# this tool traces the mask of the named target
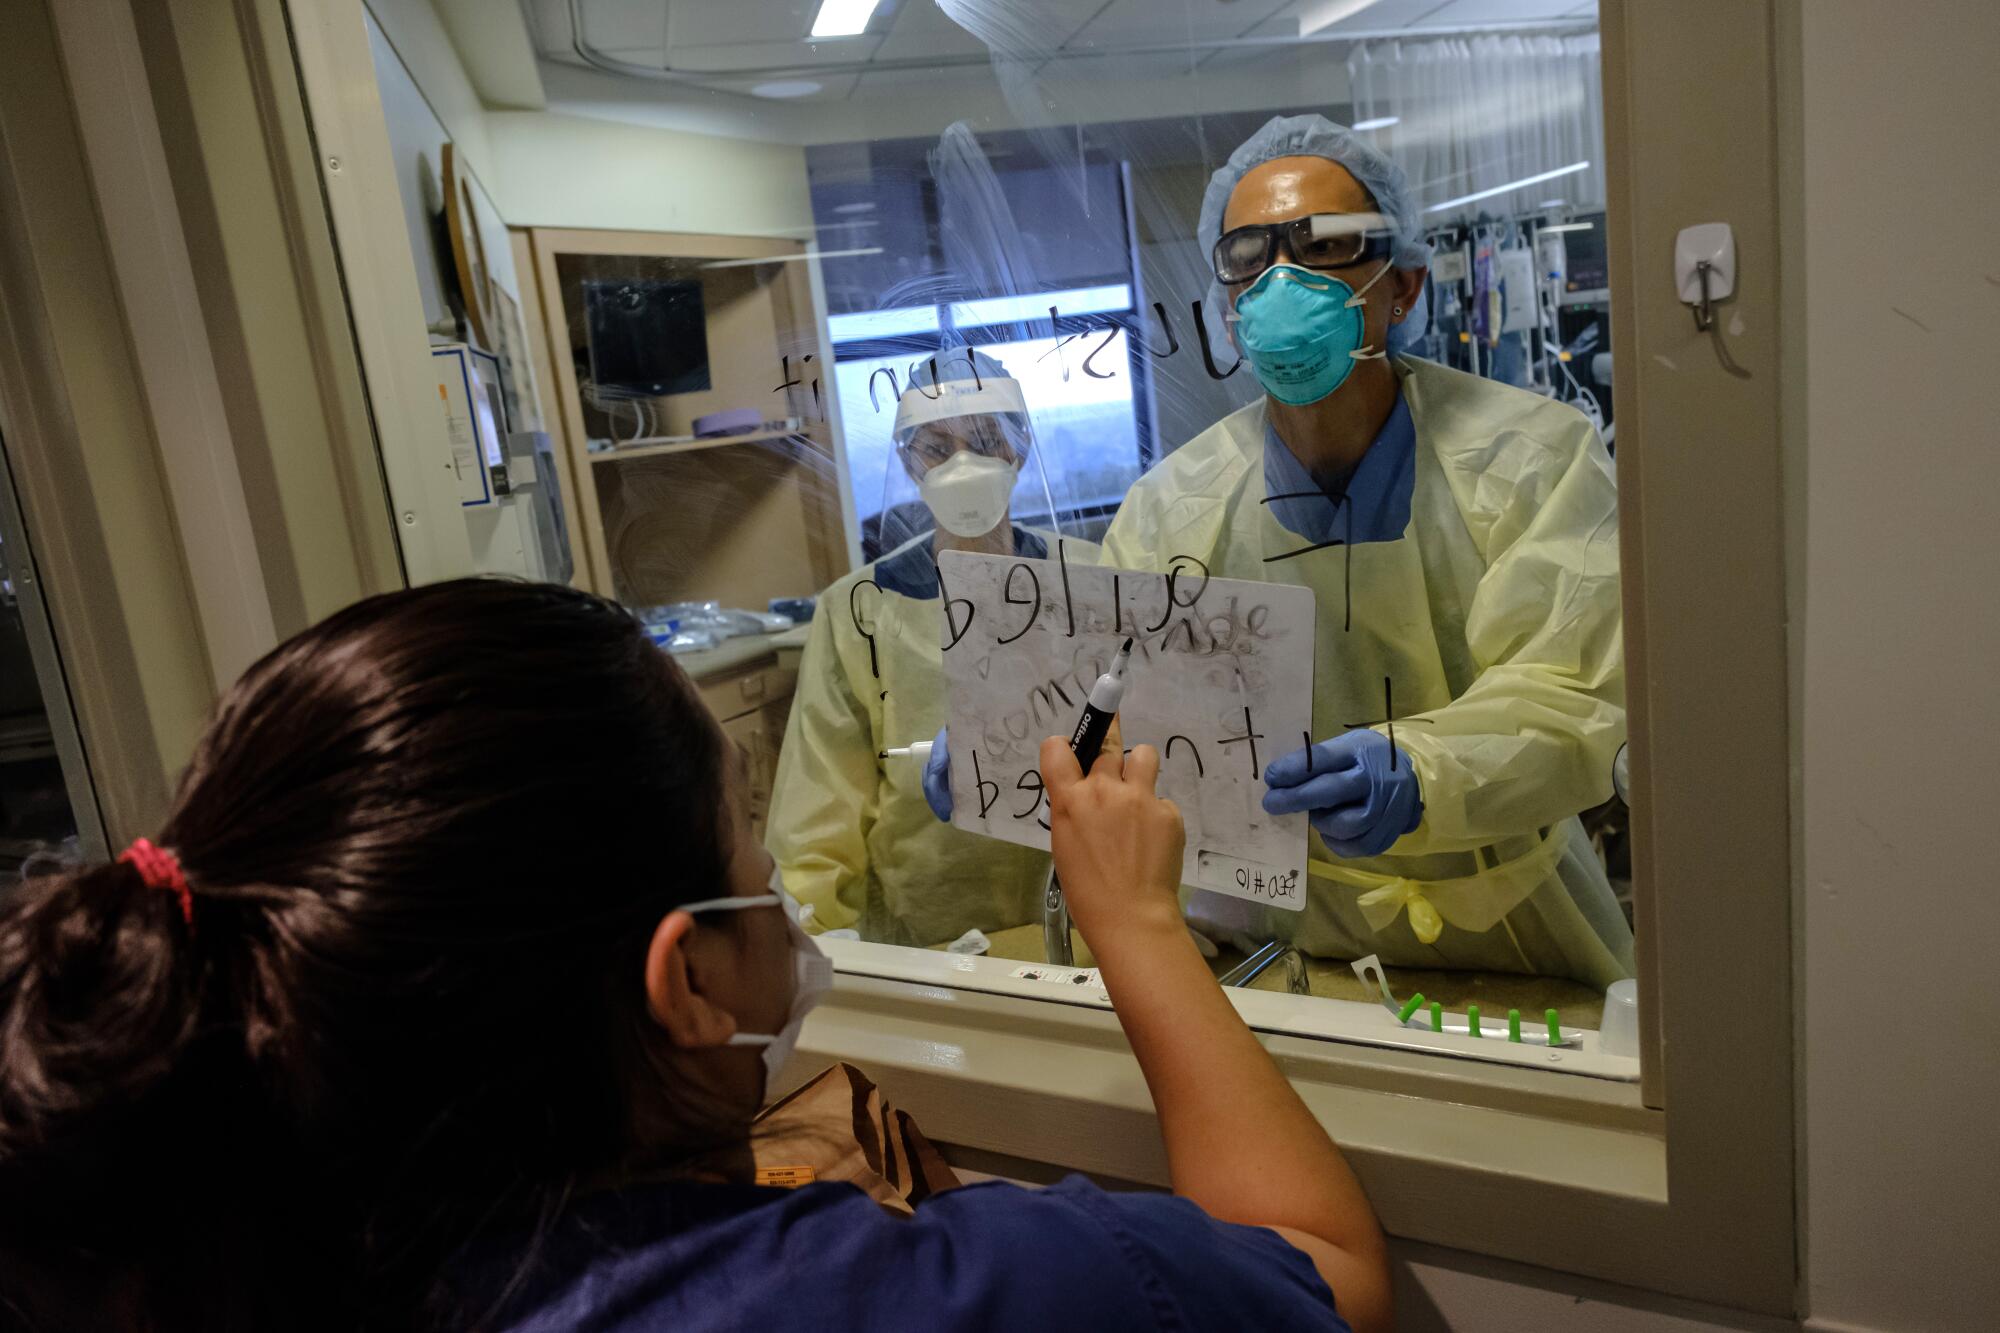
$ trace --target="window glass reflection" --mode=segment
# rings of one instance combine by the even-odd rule
[[[1305,911],[1292,913],[1190,886],[1187,920],[1232,982],[1372,1000],[1348,962],[1376,954],[1404,992],[1593,1024],[1602,988],[1632,971],[1623,808],[1610,779],[1624,730],[1601,88],[1594,5],[1567,0],[1328,6],[1282,0],[943,0],[882,7],[859,37],[806,42],[810,5],[773,13],[758,39],[704,40],[699,25],[639,25],[613,0],[532,0],[551,117],[602,118],[604,151],[650,124],[662,158],[627,162],[636,183],[508,222],[550,356],[537,399],[564,467],[579,579],[641,608],[752,757],[768,843],[817,930],[1033,964],[1091,959],[1052,908],[1047,855],[953,823],[974,757],[1021,738],[949,732],[953,622],[939,562],[952,551],[1069,567],[1293,585],[1313,592],[1312,727],[1270,743],[1245,819],[1303,816],[1310,831]],[[699,183],[661,186],[672,207],[636,209],[653,173],[679,167]],[[1161,671],[1228,670],[1227,652],[1210,661],[1162,659]]]

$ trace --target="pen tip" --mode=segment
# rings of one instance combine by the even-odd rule
[[[1120,651],[1123,652],[1129,652],[1133,645],[1133,638],[1128,636],[1124,641]]]

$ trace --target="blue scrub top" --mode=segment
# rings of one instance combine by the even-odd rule
[[[1415,430],[1407,400],[1399,391],[1394,408],[1343,489],[1318,482],[1267,423],[1265,435],[1264,468],[1266,496],[1288,496],[1268,503],[1274,517],[1289,531],[1313,544],[1387,542],[1401,539],[1408,527],[1414,486]]]
[[[523,1333],[755,1330],[759,1333],[977,1329],[1202,1330],[1255,1327],[1348,1333],[1332,1294],[1306,1256],[1268,1229],[1216,1222],[1187,1200],[1166,1195],[1109,1194],[1077,1176],[1042,1191],[993,1182],[949,1190],[921,1204],[914,1218],[894,1217],[849,1184],[821,1183],[794,1190],[686,1183],[650,1185],[579,1200],[531,1255],[521,1288],[483,1328]],[[528,1246],[487,1248],[482,1262],[457,1264],[453,1285],[466,1313],[477,1315],[514,1277]]]
[[[871,576],[880,588],[916,600],[933,600],[939,596],[939,573],[929,541],[906,545],[900,552],[881,558],[873,567]],[[1040,536],[1016,524],[1012,529],[1014,555],[1041,560],[1049,555],[1047,544]]]

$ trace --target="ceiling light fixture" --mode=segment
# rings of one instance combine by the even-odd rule
[[[1423,210],[1426,214],[1442,211],[1502,194],[1533,184],[1587,170],[1592,164],[1586,160],[1545,172],[1536,174],[1495,187],[1452,199],[1428,207]]]
[[[1594,229],[1594,223],[1588,222],[1572,222],[1562,224],[1542,227],[1538,230],[1543,234],[1547,234],[1582,231]]]
[[[1375,5],[1379,0],[1309,0],[1298,10],[1297,19],[1301,36],[1308,36],[1352,18]]]
[[[780,80],[756,84],[749,90],[752,95],[762,98],[781,100],[800,98],[821,92],[823,85],[817,82],[806,80]]]
[[[862,35],[880,0],[823,0],[809,34],[814,38],[829,38]]]
[[[871,201],[856,201],[835,206],[831,211],[837,214],[853,214],[874,211],[878,205]]]
[[[1360,121],[1349,127],[1355,131],[1362,131],[1386,128],[1400,123],[1400,117],[1394,116],[1387,116]]]

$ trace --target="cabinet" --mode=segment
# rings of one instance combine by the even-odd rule
[[[529,233],[549,357],[557,388],[560,441],[575,502],[578,583],[636,607],[692,599],[761,610],[772,597],[811,596],[848,569],[851,543],[845,524],[838,445],[827,413],[832,368],[803,243],[793,240],[680,234],[536,229]],[[697,417],[731,410],[752,414],[767,425],[720,438],[693,438]]]
[[[808,631],[805,625],[778,634],[730,640],[713,650],[682,655],[677,661],[693,680],[707,708],[717,720],[726,738],[740,746],[745,757],[753,833],[761,840],[798,673],[799,650]]]

